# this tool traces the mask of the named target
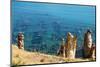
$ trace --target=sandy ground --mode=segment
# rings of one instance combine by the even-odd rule
[[[29,52],[22,49],[18,49],[18,47],[14,45],[12,45],[12,65],[23,65],[36,64],[43,64],[54,63],[58,63],[69,62],[73,62],[86,61],[95,61],[95,58],[94,60],[88,59],[77,58],[75,59],[69,59],[57,56],[44,54],[43,53],[35,52]]]

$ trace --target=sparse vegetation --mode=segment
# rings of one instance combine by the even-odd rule
[[[69,59],[57,56],[44,54],[43,53],[35,52],[29,52],[22,49],[18,49],[17,46],[13,45],[12,46],[12,67],[20,67],[17,65],[21,65],[34,64],[40,64],[53,63],[57,63],[70,62],[74,62],[87,61],[95,61],[95,59],[90,59],[92,58],[88,59],[79,58],[73,59]]]

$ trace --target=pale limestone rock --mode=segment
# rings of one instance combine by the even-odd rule
[[[59,55],[63,57],[65,57],[69,59],[74,59],[75,58],[76,50],[77,41],[77,37],[72,35],[70,32],[67,34],[66,44],[63,38],[62,46],[61,44],[58,54],[59,52],[58,56]]]
[[[68,33],[67,37],[66,46],[65,44],[66,50],[66,58],[73,59],[75,58],[76,50],[77,41],[77,37],[72,35],[71,33]]]

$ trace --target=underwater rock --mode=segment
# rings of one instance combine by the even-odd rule
[[[19,32],[17,37],[18,41],[17,39],[18,43],[17,41],[18,45],[19,50],[20,49],[24,49],[24,36],[22,32]]]

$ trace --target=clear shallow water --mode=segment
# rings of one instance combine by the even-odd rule
[[[17,42],[16,39],[18,32],[24,32],[25,40],[25,49],[31,51],[37,51],[45,53],[53,54],[57,54],[56,53],[58,49],[61,44],[62,40],[62,38],[66,38],[67,33],[70,32],[75,35],[77,35],[78,39],[78,49],[80,49],[82,47],[83,43],[83,38],[84,34],[87,30],[88,28],[92,30],[93,40],[93,42],[96,42],[95,35],[95,7],[91,6],[85,6],[73,5],[55,4],[38,3],[24,2],[12,2],[12,44],[15,44]]]

